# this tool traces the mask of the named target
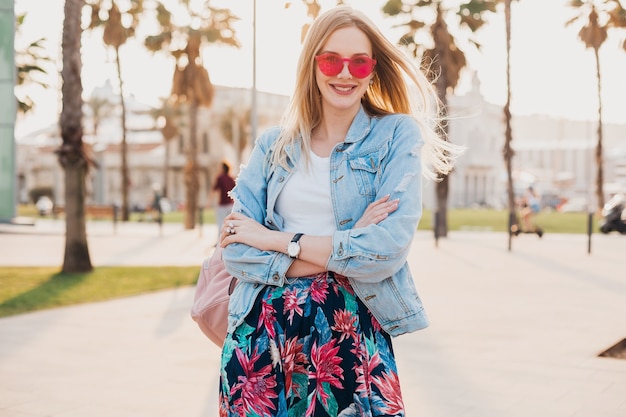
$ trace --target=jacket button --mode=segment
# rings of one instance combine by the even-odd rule
[[[280,278],[278,274],[274,274],[273,277],[272,277],[275,282],[279,281]]]
[[[284,180],[284,176],[280,176],[278,179],[278,182],[283,182]]]
[[[343,249],[339,249],[338,251],[338,255],[342,256],[344,253]]]

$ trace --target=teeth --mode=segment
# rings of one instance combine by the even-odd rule
[[[351,87],[345,87],[335,86],[335,87],[337,90],[346,92],[351,90],[353,88]]]

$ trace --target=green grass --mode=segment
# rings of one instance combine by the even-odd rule
[[[58,268],[48,267],[0,267],[0,317],[4,317],[44,309],[105,300],[141,294],[171,288],[194,285],[197,279],[200,266],[195,267],[97,267],[92,273],[76,274],[64,274],[59,272]]]
[[[19,216],[25,217],[50,219],[55,218],[51,215],[43,216],[39,216],[38,212],[33,204],[24,204],[18,206],[17,211]],[[174,211],[163,214],[163,223],[182,223],[184,220],[185,213],[181,211]],[[215,223],[215,211],[212,209],[204,209],[202,215],[202,224],[210,224]],[[151,221],[153,220],[148,214],[136,213],[130,213],[130,221],[135,222]],[[96,221],[111,221],[111,219],[89,219]]]
[[[479,231],[484,230],[506,232],[508,225],[508,211],[504,210],[482,209],[456,209],[448,211],[449,230],[475,230]],[[548,233],[587,233],[588,213],[564,213],[544,210],[535,217],[534,221]],[[174,211],[163,215],[163,223],[182,223],[184,219],[184,211]],[[425,210],[419,225],[419,230],[432,230],[433,216],[431,211]],[[18,211],[20,216],[32,217],[37,218],[38,216],[33,205],[20,205]],[[203,224],[215,224],[215,212],[211,209],[204,209],[202,219]],[[147,217],[139,213],[132,213],[129,220],[134,222],[149,221]],[[598,219],[594,217],[594,232],[598,231]]]
[[[449,231],[468,230],[506,232],[508,227],[508,211],[502,210],[480,209],[455,209],[448,212]],[[557,212],[543,211],[534,217],[534,222],[539,226],[547,233],[587,233],[588,213],[563,213]],[[428,211],[424,211],[418,230],[432,230],[433,218],[432,212]],[[594,232],[598,232],[598,219],[594,218],[593,223],[593,228]]]
[[[0,269],[0,317],[8,316],[38,310],[136,295],[154,291],[195,284],[200,266],[188,267],[98,267],[91,274],[60,274],[57,268],[9,267]],[[449,210],[449,231],[466,230],[506,232],[508,211],[481,209],[476,210],[464,209]],[[561,213],[544,211],[535,217],[535,222],[543,228],[546,233],[586,233],[588,218],[587,213]],[[425,210],[419,226],[419,230],[432,230],[433,213]],[[185,214],[181,212],[165,213],[164,222],[182,222]],[[37,217],[36,211],[28,206],[20,206],[19,215]],[[214,223],[215,219],[213,210],[204,210],[203,224]],[[133,214],[130,221],[140,221],[139,215]],[[597,219],[594,219],[594,232],[597,232]]]

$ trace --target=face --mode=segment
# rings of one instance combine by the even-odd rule
[[[370,80],[373,76],[373,72],[368,74],[368,70],[363,68],[372,57],[372,48],[371,43],[365,33],[355,27],[348,27],[337,30],[331,34],[326,43],[321,49],[318,55],[328,54],[336,60],[341,60],[341,71],[335,75],[327,75],[334,65],[318,61],[315,66],[316,70],[316,81],[322,97],[322,103],[325,110],[351,110],[356,112],[360,105],[360,101],[369,86]],[[326,71],[319,70],[322,66]],[[349,68],[352,67],[352,74]]]

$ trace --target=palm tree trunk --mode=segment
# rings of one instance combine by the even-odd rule
[[[80,50],[81,46],[81,15],[85,0],[66,0],[64,8],[65,17],[63,27],[62,43],[63,65],[61,73],[63,82],[62,87],[62,109],[59,122],[63,144],[57,151],[59,162],[65,172],[65,201],[66,235],[64,259],[62,269],[66,273],[77,273],[88,272],[93,269],[90,258],[86,233],[85,205],[86,185],[85,181],[89,162],[84,152],[82,123],[83,117],[82,108],[83,104],[82,95],[83,90],[81,77],[82,61]]]
[[[596,62],[597,85],[598,105],[598,116],[597,139],[595,158],[597,168],[596,183],[597,209],[599,213],[604,205],[603,176],[603,132],[602,109],[601,84],[600,59],[599,58],[599,48],[594,48],[594,54]]]
[[[510,64],[511,42],[511,0],[505,0],[505,14],[506,36],[506,66],[507,96],[506,103],[504,107],[505,127],[505,144],[503,149],[503,153],[507,176],[507,191],[509,212],[508,225],[508,249],[510,252],[512,245],[512,238],[513,226],[517,224],[516,208],[514,191],[512,173],[512,161],[514,152],[511,146],[512,139],[511,114],[510,110],[511,98],[511,75]]]
[[[435,188],[436,198],[436,208],[434,226],[435,230],[434,231],[436,237],[447,237],[448,227],[447,210],[449,190],[449,175],[442,175],[437,183]],[[447,114],[447,96],[446,94],[448,82],[446,79],[446,72],[440,66],[440,74],[436,81],[436,87],[442,106],[444,114],[441,115],[444,120]],[[448,138],[447,137],[448,126],[447,123],[440,127],[443,131],[442,137]]]
[[[121,118],[122,138],[120,151],[121,155],[122,199],[121,213],[123,221],[129,221],[129,200],[128,202],[130,179],[127,158],[128,154],[127,139],[126,114],[125,100],[122,76],[121,71],[121,65],[119,51],[119,47],[115,48],[116,56],[116,66],[118,77],[120,92]]]
[[[169,198],[168,192],[169,176],[170,157],[169,140],[166,138],[164,138],[164,159],[163,182],[162,188],[163,192],[163,197]]]
[[[197,128],[198,106],[197,102],[193,99],[190,109],[190,142],[187,151],[187,162],[185,168],[186,200],[187,200],[185,219],[185,229],[195,229],[196,213],[198,203],[199,187],[197,160]]]
[[[87,169],[87,163],[81,158],[72,163],[66,164],[64,168],[65,174],[65,188],[66,192],[65,205],[66,231],[65,251],[62,271],[65,273],[76,273],[89,272],[93,270],[86,236],[85,206],[86,188],[85,181]]]

